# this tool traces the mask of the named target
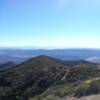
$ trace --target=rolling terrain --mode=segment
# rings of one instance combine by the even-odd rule
[[[65,97],[67,96],[71,96],[78,97],[90,95],[99,93],[100,91],[100,78],[99,80],[100,74],[100,69],[98,64],[91,63],[83,60],[71,61],[65,61],[47,56],[41,55],[42,56],[34,57],[14,67],[4,71],[0,72],[0,96],[1,100],[60,100]]]

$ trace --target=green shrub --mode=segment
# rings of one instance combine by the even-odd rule
[[[79,86],[78,87],[76,90],[75,96],[82,97],[80,96],[84,96],[88,94],[90,88],[90,84],[82,83],[84,84],[82,84]]]
[[[96,80],[98,81],[93,81],[90,85],[90,90],[89,90],[91,94],[93,94],[100,93],[100,80]]]

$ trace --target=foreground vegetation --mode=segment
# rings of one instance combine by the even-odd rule
[[[68,84],[59,85],[51,87],[48,89],[43,93],[42,94],[29,99],[30,100],[59,100],[64,97],[67,96],[74,96],[78,98],[83,97],[81,96],[86,96],[94,94],[100,93],[100,80],[93,81],[91,80],[92,81],[88,83],[84,82],[83,82],[78,85]]]
[[[59,100],[59,99],[64,97],[65,96],[74,96],[79,97],[87,95],[95,94],[100,92],[100,78],[99,80],[100,73],[100,69],[96,66],[98,65],[94,64],[83,61],[75,63],[75,60],[74,62],[70,62],[71,64],[62,61],[57,59],[52,58],[45,56],[40,56],[31,59],[11,69],[0,73],[0,99],[3,100]]]

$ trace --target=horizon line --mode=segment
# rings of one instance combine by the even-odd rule
[[[24,49],[29,50],[40,50],[38,49],[43,50],[51,50],[62,49],[60,50],[65,49],[100,49],[98,46],[98,48],[96,47],[62,47],[48,46],[49,47],[45,46],[0,46],[0,49],[22,49],[26,50]]]

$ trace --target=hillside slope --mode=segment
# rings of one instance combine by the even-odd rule
[[[85,80],[88,79],[96,77],[100,75],[100,70],[98,69],[96,64],[92,64],[87,62],[82,61],[81,63],[79,60],[79,63],[71,62],[70,63],[66,62],[66,63],[61,60],[56,59],[46,56],[37,56],[39,57],[35,57],[9,70],[5,71],[1,73],[0,74],[0,96],[2,100],[27,100],[31,97],[38,95],[39,95],[44,92],[51,87],[56,87],[57,85],[61,85],[67,84],[69,88],[71,84],[72,85],[76,85],[80,84],[80,82]]]
[[[18,65],[13,62],[6,62],[8,63],[1,64],[0,67],[0,71],[2,71],[7,70],[16,66],[16,65]]]
[[[19,65],[12,69],[5,72],[1,73],[0,78],[0,84],[1,82],[0,87],[1,87],[0,90],[2,93],[2,88],[4,91],[5,92],[0,94],[0,96],[4,96],[11,99],[11,97],[14,97],[14,99],[17,99],[15,98],[18,95],[24,96],[24,98],[27,98],[27,96],[32,96],[38,94],[39,94],[43,91],[48,87],[52,85],[53,84],[55,84],[61,80],[61,79],[68,70],[65,66],[57,63],[51,58],[46,56],[40,56],[38,57],[37,57],[30,59],[27,61]],[[10,92],[7,92],[8,91]]]

